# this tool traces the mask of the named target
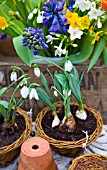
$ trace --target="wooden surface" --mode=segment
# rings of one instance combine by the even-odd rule
[[[100,112],[103,118],[105,124],[106,123],[107,125],[107,67],[105,66],[96,65],[89,73],[86,72],[87,68],[87,64],[83,65],[80,65],[76,66],[76,67],[80,75],[83,71],[85,73],[81,85],[81,89],[84,101],[84,103],[85,103]],[[33,68],[30,68],[25,65],[18,57],[5,57],[1,55],[0,58],[0,76],[2,73],[3,77],[3,80],[4,81],[0,82],[0,89],[3,87],[7,86],[11,83],[10,80],[10,75],[12,70],[11,66],[13,65],[17,65],[23,68],[25,72],[29,74],[30,77],[31,75],[31,80],[32,82],[41,83],[39,78],[36,77],[33,72]],[[23,108],[27,111],[29,111],[31,107],[32,109],[33,107],[33,112],[35,115],[45,106],[39,101],[38,103],[36,100],[32,100],[30,101],[29,99],[23,104]],[[40,65],[40,69],[46,76],[50,85],[52,85],[52,83],[51,78],[50,80],[47,70],[47,66],[50,70],[50,71],[54,72],[56,69],[55,67],[48,65]],[[11,95],[13,88],[11,88],[3,97],[3,99],[8,100],[11,96]],[[20,95],[18,93],[17,95],[17,99],[18,99]],[[18,76],[22,75],[20,74],[22,73],[18,72]]]

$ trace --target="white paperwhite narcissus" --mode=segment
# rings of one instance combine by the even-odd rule
[[[22,97],[23,98],[25,98],[23,99],[27,98],[28,94],[29,96],[29,88],[27,86],[23,86],[21,90],[20,89],[20,93]]]
[[[77,110],[76,113],[76,117],[77,117],[82,120],[86,120],[87,116],[86,111],[82,110]]]
[[[88,12],[89,18],[89,19],[93,19],[97,20],[97,18],[103,14],[105,13],[99,9],[97,9],[92,7],[90,11]]]
[[[56,96],[57,98],[58,94],[58,93],[55,89],[54,92],[54,96]]]
[[[51,35],[47,35],[46,37],[47,39],[46,43],[49,43],[50,41],[50,44],[53,44],[53,37]]]
[[[70,72],[71,72],[71,71],[73,67],[73,66],[70,60],[67,60],[65,63],[65,71]]]
[[[33,13],[30,13],[28,16],[28,20],[32,20],[33,16],[34,16]]]
[[[57,54],[60,58],[63,53],[63,50],[60,44],[59,46],[58,46],[53,46],[56,48],[55,52],[55,56],[57,56]]]
[[[54,128],[54,127],[59,125],[60,124],[60,120],[57,115],[54,117],[54,119],[52,123],[52,128]]]
[[[35,88],[32,88],[30,93],[29,96],[30,101],[33,97],[34,98],[37,100],[39,100],[39,98],[37,92]]]
[[[17,73],[14,71],[13,71],[10,76],[10,80],[13,81],[17,81]]]
[[[70,33],[70,37],[71,41],[77,39],[75,38],[80,39],[81,39],[81,35],[83,34],[83,31],[79,30],[77,26],[75,29],[70,26],[69,27],[68,32]]]
[[[37,66],[35,67],[34,65],[34,74],[38,77],[40,77],[41,73],[40,74],[40,70]]]
[[[79,9],[83,12],[90,9],[91,5],[91,2],[88,0],[82,0],[80,4],[79,2],[78,5]]]

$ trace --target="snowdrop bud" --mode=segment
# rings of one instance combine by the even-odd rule
[[[43,23],[43,17],[40,13],[37,18],[37,23]]]
[[[47,39],[46,43],[52,42],[51,43],[52,45],[53,41],[53,37],[51,35],[47,35],[46,37]]]
[[[27,98],[28,94],[29,96],[29,88],[27,86],[23,86],[21,90],[20,89],[20,93],[22,97],[23,98],[25,98],[23,99]]]
[[[36,8],[31,12],[34,14],[38,13],[37,12],[37,9]]]
[[[86,112],[83,110],[77,110],[76,113],[76,117],[82,120],[86,120],[87,116]]]
[[[40,100],[39,99],[37,92],[35,88],[32,88],[32,89],[29,95],[29,99],[32,100],[30,99],[35,98],[36,100]]]
[[[35,67],[34,70],[34,74],[38,77],[40,77],[40,69],[37,67]]]
[[[59,125],[60,123],[60,121],[57,115],[54,117],[54,119],[52,123],[52,128],[54,128],[54,127]]]
[[[68,95],[69,97],[71,94],[71,90],[69,90]]]
[[[102,26],[102,24],[99,17],[98,20],[97,24],[98,28],[101,28]]]
[[[17,74],[14,70],[11,74],[10,79],[12,81],[17,81]]]
[[[31,13],[28,15],[28,19],[31,20],[32,20],[33,16],[33,13]]]
[[[71,60],[67,60],[65,64],[65,71],[70,72],[71,72],[73,66],[71,62],[69,61]]]
[[[58,93],[55,89],[54,93],[54,97],[55,95],[57,98],[58,94]]]

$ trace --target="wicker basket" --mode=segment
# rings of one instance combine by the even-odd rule
[[[97,154],[87,154],[82,156],[81,156],[73,160],[72,164],[69,168],[68,170],[107,170],[107,157]]]
[[[26,124],[26,128],[22,134],[19,139],[18,139],[13,143],[10,145],[0,148],[0,167],[3,167],[9,165],[13,160],[19,156],[20,152],[21,145],[30,135],[32,127],[31,124],[31,120],[29,116],[27,116],[26,112],[23,110],[19,108],[17,111],[20,115],[24,117]]]
[[[46,135],[41,125],[42,120],[44,116],[50,109],[49,107],[45,107],[37,116],[35,122],[35,126],[36,134],[41,137],[47,139],[50,144],[53,148],[54,149],[61,154],[69,156],[74,157],[78,156],[81,152],[82,153],[84,149],[83,150],[82,144],[85,143],[86,139],[84,138],[77,141],[63,141],[54,139]],[[87,145],[88,146],[100,136],[102,129],[103,123],[102,118],[100,114],[100,113],[89,107],[85,105],[84,104],[84,108],[92,112],[95,117],[96,117],[97,121],[97,127],[93,133],[89,136],[89,139]],[[78,104],[73,102],[72,101],[71,105],[78,106]],[[57,104],[57,106],[59,105],[60,107],[60,104]]]

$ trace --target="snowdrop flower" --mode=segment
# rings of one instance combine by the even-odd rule
[[[10,76],[10,80],[13,81],[17,81],[17,75],[16,71],[13,71]]]
[[[34,98],[37,100],[39,100],[39,98],[37,92],[35,88],[32,88],[30,93],[29,96],[30,101],[33,97]]]
[[[38,11],[36,8],[31,12],[34,14],[36,14]]]
[[[32,109],[31,107],[30,111],[26,112],[27,115],[30,116],[31,120],[32,118]]]
[[[99,9],[97,11],[97,9],[92,7],[90,11],[88,13],[90,19],[94,19],[97,20],[97,18],[103,14],[105,13]]]
[[[43,15],[41,14],[42,12],[41,13],[39,12],[37,19],[37,23],[43,23]]]
[[[46,43],[49,43],[50,41],[50,44],[53,44],[53,37],[51,35],[47,35],[46,37],[47,39]]]
[[[40,69],[38,68],[36,64],[34,66],[34,73],[37,77],[41,77],[40,76],[41,72],[40,74]]]
[[[34,16],[33,13],[31,13],[28,15],[28,19],[31,20],[32,20],[33,16]]]
[[[60,45],[58,46],[53,46],[57,49],[55,51],[55,56],[59,55],[60,58],[63,53],[63,50]]]
[[[20,86],[27,85],[27,83],[28,83],[26,78],[24,78],[20,84]]]
[[[71,71],[73,67],[73,66],[70,60],[67,60],[65,63],[65,71],[70,72],[71,72]]]
[[[27,86],[23,86],[21,90],[20,89],[20,93],[22,97],[23,98],[25,98],[23,99],[27,98],[28,94],[29,96],[29,88]]]
[[[77,110],[76,113],[76,117],[82,120],[86,120],[87,116],[86,112],[83,110]]]
[[[98,28],[101,28],[102,26],[102,24],[99,17],[97,23]]]
[[[71,90],[69,90],[68,95],[69,98],[71,94]]]
[[[78,5],[79,9],[83,12],[90,9],[91,5],[91,2],[87,0],[86,2],[86,0],[82,0],[80,4],[79,2]]]
[[[60,123],[60,121],[57,115],[54,117],[54,119],[52,123],[52,128],[54,128],[54,127],[59,125]]]
[[[81,35],[83,34],[83,31],[79,30],[77,26],[76,29],[73,29],[70,25],[68,31],[70,33],[70,37],[71,41],[77,39],[75,38],[81,39]]]
[[[54,96],[56,96],[57,98],[58,94],[58,93],[55,89],[54,92]]]

